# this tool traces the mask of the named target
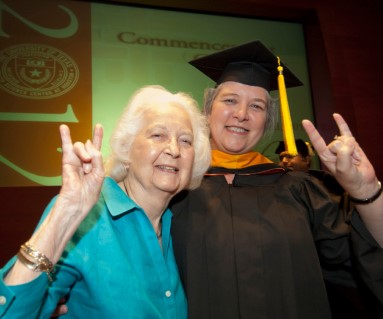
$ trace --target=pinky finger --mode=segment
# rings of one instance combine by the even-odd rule
[[[339,131],[342,136],[346,136],[351,137],[353,136],[351,130],[350,130],[348,125],[341,115],[337,113],[335,113],[334,112],[333,117],[338,127]]]

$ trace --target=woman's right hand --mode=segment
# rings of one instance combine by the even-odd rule
[[[103,129],[101,125],[96,125],[94,131],[93,141],[88,140],[85,144],[80,142],[72,143],[69,127],[61,124],[60,129],[63,156],[62,159],[62,186],[54,210],[56,210],[58,205],[63,205],[65,208],[70,207],[75,207],[75,210],[71,210],[74,214],[73,218],[82,220],[97,201],[100,193],[105,174],[101,152],[100,152],[103,134]]]
[[[67,244],[83,220],[98,200],[105,175],[101,150],[103,134],[103,129],[101,125],[96,125],[94,131],[93,141],[88,140],[86,143],[75,142],[73,145],[70,133],[69,127],[65,125],[60,125],[60,132],[62,143],[62,186],[59,194],[51,210],[45,220],[28,241],[30,245],[44,255],[54,264],[59,260]],[[34,279],[40,274],[29,269],[18,260],[4,279],[8,285],[15,285],[24,283]]]
[[[73,144],[68,126],[64,125],[60,125],[60,131],[62,143],[62,186],[58,197],[50,213],[41,228],[37,232],[37,236],[41,230],[46,232],[45,222],[50,225],[49,230],[54,232],[54,234],[47,233],[56,244],[52,253],[53,263],[57,262],[67,243],[98,199],[105,175],[101,151],[103,132],[102,126],[98,124],[95,128],[92,142],[89,140],[84,143],[78,142]],[[33,247],[36,240],[34,235],[29,241]],[[36,246],[41,243],[37,241]]]

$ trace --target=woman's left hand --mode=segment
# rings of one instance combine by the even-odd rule
[[[374,169],[367,157],[353,136],[347,124],[341,115],[335,113],[333,117],[339,129],[340,135],[336,137],[327,145],[313,124],[308,120],[303,120],[302,124],[308,135],[315,150],[323,163],[342,186],[345,190],[349,192],[351,196],[358,198],[367,198],[376,193],[378,186],[377,180]]]

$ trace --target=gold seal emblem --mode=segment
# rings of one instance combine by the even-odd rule
[[[77,83],[79,76],[79,69],[75,62],[71,57],[60,50],[46,45],[38,44],[23,44],[12,46],[0,51],[0,88],[5,91],[13,95],[25,98],[34,99],[47,99],[59,96],[64,94],[71,90]]]

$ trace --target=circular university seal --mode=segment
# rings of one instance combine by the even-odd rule
[[[38,44],[20,44],[0,51],[0,88],[5,91],[13,95],[25,98],[34,99],[48,99],[62,95],[71,90],[77,82],[79,77],[79,70],[74,60],[69,56],[60,50],[46,45]]]

